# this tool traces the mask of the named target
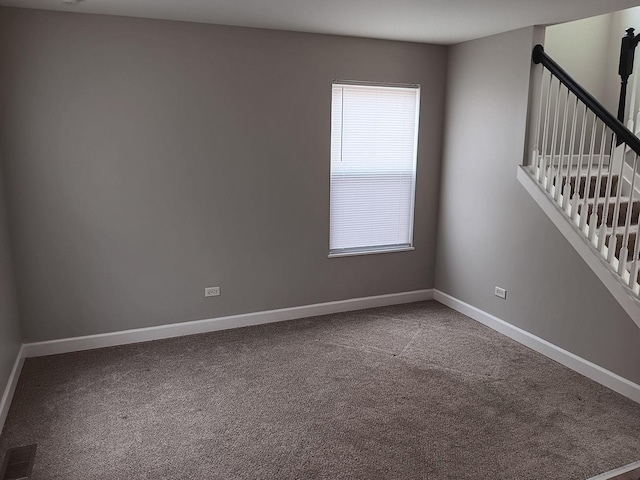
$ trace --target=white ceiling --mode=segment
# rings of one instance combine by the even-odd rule
[[[67,5],[61,0],[0,0],[0,5],[41,9],[164,19],[320,33],[447,44],[455,43],[532,25],[558,23],[611,12],[640,5],[640,0],[82,0],[76,5]]]

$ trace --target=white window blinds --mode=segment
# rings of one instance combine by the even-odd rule
[[[412,247],[413,215],[419,110],[419,88],[364,85],[354,85],[334,83],[332,96],[331,164],[330,221],[330,254],[341,254],[393,250]]]

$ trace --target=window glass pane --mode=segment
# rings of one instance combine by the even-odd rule
[[[331,218],[330,249],[333,253],[348,250],[369,250],[382,247],[407,246],[412,245],[413,204],[414,200],[419,94],[419,88],[407,88],[334,84],[332,98],[331,161]]]

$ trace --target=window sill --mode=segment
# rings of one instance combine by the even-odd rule
[[[416,247],[399,247],[395,248],[370,250],[357,251],[338,253],[330,253],[327,258],[334,258],[354,256],[370,255],[377,254],[392,253],[408,251],[414,251]]]

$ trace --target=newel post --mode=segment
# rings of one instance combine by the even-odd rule
[[[624,123],[628,80],[633,72],[635,49],[638,43],[640,35],[635,37],[634,32],[634,28],[630,28],[626,30],[626,34],[622,39],[619,67],[619,74],[621,78],[621,88],[618,109],[618,113],[617,117],[620,122]]]

